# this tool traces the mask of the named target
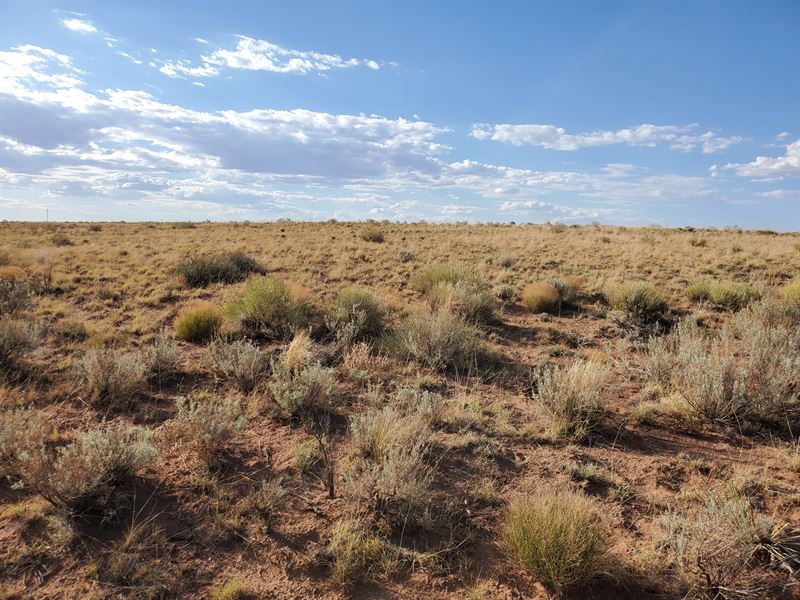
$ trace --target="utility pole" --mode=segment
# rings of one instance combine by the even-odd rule
[[[49,208],[47,208],[46,211],[46,222],[49,222]]]

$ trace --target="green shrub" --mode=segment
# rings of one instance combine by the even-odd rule
[[[190,436],[196,446],[199,458],[208,464],[213,464],[217,455],[234,435],[246,425],[239,399],[231,397],[222,397],[212,394],[198,394],[190,398],[178,397],[176,401],[178,411],[177,416],[178,422]]]
[[[310,303],[296,296],[290,286],[280,279],[271,275],[250,278],[246,283],[244,291],[231,300],[227,308],[230,314],[240,319],[246,328],[261,333],[267,333],[283,337],[291,335],[294,331],[307,325],[311,316],[311,307]]]
[[[219,331],[223,321],[222,313],[217,306],[209,302],[201,301],[189,305],[182,310],[176,319],[174,327],[176,336],[180,339],[194,343],[204,342],[216,336]]]
[[[459,316],[446,311],[424,312],[420,311],[412,314],[403,322],[396,335],[396,340],[402,352],[409,357],[431,368],[441,371],[454,370],[465,372],[478,367],[486,352],[480,330],[468,324]]]
[[[662,322],[666,320],[669,307],[665,298],[657,291],[650,287],[646,283],[633,281],[611,286],[605,291],[605,296],[612,310],[617,313],[611,316],[621,328],[631,331],[633,335],[646,336],[655,332],[659,329]]]
[[[254,259],[241,251],[209,256],[187,258],[172,271],[183,279],[188,287],[205,287],[213,283],[233,283],[244,280],[251,274],[263,274],[267,271]]]
[[[220,342],[213,342],[209,347],[210,354],[216,370],[226,379],[233,381],[242,392],[247,393],[253,390],[268,371],[269,365],[267,356],[254,344],[248,340],[238,340],[231,343]]]
[[[686,292],[689,299],[694,302],[707,302],[718,309],[735,311],[740,310],[759,297],[759,293],[751,284],[731,281],[699,281],[688,286]]]
[[[432,288],[441,283],[448,283],[452,285],[460,283],[464,283],[480,289],[488,287],[488,283],[482,275],[472,267],[456,264],[450,264],[446,265],[435,265],[426,267],[415,272],[412,276],[410,282],[411,287],[416,290],[425,294],[429,292]]]
[[[336,389],[336,379],[334,370],[323,367],[318,363],[295,370],[289,368],[279,361],[273,361],[272,366],[273,376],[268,386],[275,401],[278,406],[292,416],[306,416],[317,413],[329,411]]]
[[[139,394],[143,389],[151,369],[139,351],[125,352],[114,349],[100,349],[90,349],[77,364],[78,370],[88,385],[94,401],[107,403],[112,406],[121,406],[129,402]]]
[[[601,571],[606,554],[603,531],[597,509],[587,497],[570,492],[541,492],[531,497],[512,501],[506,513],[501,534],[502,545],[510,557],[549,589],[557,593],[586,584]]]
[[[369,291],[353,287],[340,290],[331,311],[331,321],[335,328],[339,330],[348,326],[352,328],[351,341],[357,341],[361,339],[378,335],[383,331],[384,323],[384,309]]]
[[[605,411],[601,401],[609,373],[608,367],[599,363],[576,361],[570,367],[549,369],[543,372],[536,383],[535,399],[539,402],[549,418],[549,431],[555,437],[566,437],[579,440],[589,437],[602,423]]]

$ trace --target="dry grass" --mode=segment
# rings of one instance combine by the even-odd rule
[[[175,333],[178,338],[193,343],[201,343],[212,339],[219,331],[223,321],[222,312],[217,306],[209,302],[196,302],[182,309],[175,321]]]
[[[769,514],[773,526],[758,529],[756,552],[729,585],[767,598],[785,592],[797,536],[782,524],[797,522],[798,363],[797,234],[777,235],[736,230],[501,225],[283,222],[274,223],[0,224],[0,280],[27,282],[27,290],[0,319],[9,350],[0,380],[0,521],[0,587],[35,597],[208,596],[236,579],[261,595],[438,597],[540,595],[539,582],[552,594],[645,597],[656,590],[665,598],[707,594],[693,570],[710,563],[704,550],[676,554],[676,540],[697,540],[694,522],[716,522],[711,532],[730,532],[734,525],[706,514],[707,493],[728,481],[749,504],[754,522]],[[538,518],[520,547],[543,548],[550,575],[513,576],[504,547],[505,506],[522,490],[538,490],[529,505]],[[173,269],[187,257],[211,258],[242,251],[269,274],[214,275],[203,288],[186,285]],[[745,282],[762,296],[735,311],[687,298],[687,283]],[[548,283],[561,296],[561,311],[533,315],[517,292],[532,282]],[[610,564],[582,560],[587,521],[598,525],[602,543],[591,557],[620,556]],[[557,512],[546,489],[585,488],[574,522],[562,507],[576,504],[560,492]],[[95,360],[96,384],[75,376],[90,351],[136,360]],[[152,521],[164,535],[132,535],[130,524]],[[658,514],[680,515],[665,543]],[[209,308],[210,319],[180,320],[197,303]],[[371,225],[383,234],[383,243],[365,240],[360,233]],[[662,543],[652,565],[638,559]],[[531,394],[530,372],[542,375]],[[409,576],[396,577],[401,565],[412,567]],[[563,516],[560,535],[547,536]],[[55,247],[56,234],[73,243]],[[692,234],[707,244],[691,246]],[[767,580],[769,589],[748,587]]]
[[[584,496],[565,491],[557,492],[544,492],[512,501],[506,513],[501,535],[503,546],[510,557],[539,581],[556,593],[584,585],[600,572],[605,562],[607,550],[598,510],[594,503]]]

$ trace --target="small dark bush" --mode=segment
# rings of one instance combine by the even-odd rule
[[[188,287],[204,287],[214,282],[227,283],[233,283],[245,280],[251,273],[264,274],[267,270],[254,259],[243,252],[237,250],[236,252],[200,257],[192,257],[185,260],[172,271],[182,278]]]

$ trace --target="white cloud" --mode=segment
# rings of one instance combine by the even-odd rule
[[[792,198],[800,200],[800,190],[792,190],[778,189],[776,190],[768,191],[759,193],[759,195],[766,198],[779,199],[788,198]]]
[[[195,37],[194,40],[199,43],[202,44],[207,44],[208,42],[209,41],[205,39],[200,37]]]
[[[612,131],[600,130],[587,133],[570,134],[563,128],[545,124],[488,124],[478,123],[473,125],[470,135],[476,139],[497,141],[509,143],[515,146],[532,145],[555,150],[572,151],[587,147],[621,144],[632,146],[653,146],[663,142],[669,143],[671,148],[689,152],[699,146],[705,154],[723,150],[745,139],[737,136],[721,137],[709,131],[701,134],[696,133],[697,123],[684,126],[643,124],[635,127]]]
[[[90,21],[74,18],[70,18],[68,19],[63,19],[62,23],[66,28],[76,32],[85,33],[94,33],[98,31],[96,27]]]
[[[235,49],[219,48],[207,55],[202,56],[200,65],[192,65],[189,60],[169,61],[162,62],[159,71],[171,77],[191,76],[196,77],[206,77],[217,76],[224,68],[257,71],[305,74],[312,71],[324,72],[336,69],[344,69],[363,66],[376,71],[381,67],[376,60],[352,58],[345,59],[338,55],[309,51],[287,49],[268,41],[239,35]]]
[[[734,163],[726,164],[724,168],[735,172],[737,176],[750,178],[754,180],[769,181],[777,181],[789,177],[800,177],[800,139],[786,146],[786,151],[783,156],[775,157],[759,156],[751,163]]]
[[[782,141],[786,139],[791,136],[790,132],[784,131],[775,136],[776,141]]]
[[[0,121],[0,163],[14,181],[14,189],[44,190],[46,196],[125,202],[127,207],[149,201],[155,210],[174,211],[182,203],[200,213],[207,202],[210,214],[219,215],[219,203],[235,206],[249,214],[325,219],[344,204],[353,215],[400,219],[452,220],[458,218],[492,218],[498,206],[504,214],[574,221],[590,220],[651,201],[688,201],[710,197],[714,190],[711,178],[655,175],[636,165],[612,162],[594,172],[530,170],[467,160],[447,160],[448,147],[440,141],[446,129],[425,121],[369,115],[334,114],[300,109],[203,112],[163,102],[145,91],[112,89],[88,92],[69,57],[36,46],[25,46],[0,54],[0,111],[6,118]],[[471,204],[473,198],[481,199],[484,204]]]

